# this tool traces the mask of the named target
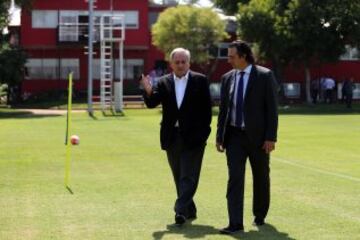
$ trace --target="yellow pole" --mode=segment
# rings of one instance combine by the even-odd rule
[[[69,75],[68,80],[68,99],[67,114],[67,118],[66,147],[66,151],[65,170],[65,187],[69,188],[70,178],[70,173],[71,153],[71,144],[70,140],[71,128],[71,120],[72,100],[72,82],[73,74],[72,71]]]

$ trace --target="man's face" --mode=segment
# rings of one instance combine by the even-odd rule
[[[174,54],[172,60],[171,58],[171,63],[170,65],[173,71],[177,77],[181,77],[185,75],[188,71],[190,67],[189,59],[187,57],[184,52],[178,52]]]
[[[232,66],[234,68],[238,69],[243,67],[243,65],[246,65],[246,61],[245,61],[244,57],[239,57],[239,55],[237,53],[237,49],[234,47],[230,47],[232,48],[228,48],[228,64],[229,62]]]

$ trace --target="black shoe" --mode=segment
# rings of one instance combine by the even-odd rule
[[[235,234],[239,232],[243,232],[244,229],[243,226],[233,227],[235,226],[229,226],[225,228],[224,228],[218,231],[222,234],[230,235]]]
[[[184,215],[180,214],[176,214],[175,217],[175,222],[177,225],[181,225],[185,223],[186,219]]]
[[[193,220],[197,219],[197,217],[196,213],[192,213],[194,214],[188,214],[186,217],[187,220]]]
[[[251,225],[256,226],[261,226],[265,224],[264,219],[260,218],[255,218],[253,224]]]

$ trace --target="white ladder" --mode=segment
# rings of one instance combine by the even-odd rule
[[[114,77],[113,66],[114,66],[113,61],[113,42],[108,40],[112,38],[113,33],[112,26],[112,19],[108,17],[101,17],[101,25],[102,29],[100,29],[100,100],[101,108],[103,111],[107,109],[112,109],[114,104],[113,103],[113,81]]]

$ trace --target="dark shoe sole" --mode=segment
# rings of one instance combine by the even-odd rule
[[[175,218],[175,222],[177,225],[181,225],[185,223],[186,219],[185,216],[181,215],[176,215]]]
[[[223,229],[219,230],[219,232],[220,234],[229,235],[240,233],[244,231],[243,227],[241,230],[241,228],[239,229],[235,229],[237,230],[233,229],[235,230]]]
[[[255,222],[255,221],[251,224],[254,226],[261,226],[265,225],[265,222],[264,221],[260,222]]]

